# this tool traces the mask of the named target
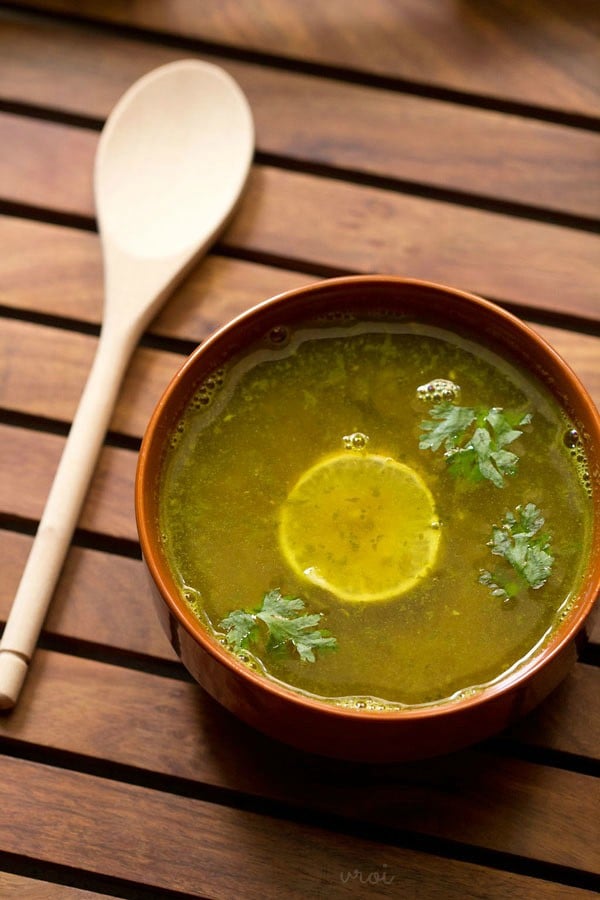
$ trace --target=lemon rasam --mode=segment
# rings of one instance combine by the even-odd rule
[[[211,634],[261,675],[334,704],[380,710],[437,703],[478,690],[528,658],[546,639],[567,607],[590,549],[591,508],[587,467],[576,433],[544,386],[472,337],[409,320],[395,321],[382,315],[365,322],[349,316],[275,328],[203,380],[181,416],[163,464],[160,494],[160,522],[164,554],[185,600]]]

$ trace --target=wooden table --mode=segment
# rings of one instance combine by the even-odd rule
[[[600,744],[599,629],[571,675],[533,716],[495,740],[443,759],[397,766],[369,767],[316,759],[277,745],[234,720],[188,679],[161,632],[145,586],[131,504],[136,452],[151,408],[184,355],[226,319],[276,292],[338,273],[390,272],[442,282],[492,298],[530,321],[570,362],[598,403],[600,399],[599,211],[600,6],[592,0],[394,0],[260,0],[171,0],[167,3],[43,0],[0,4],[0,568],[0,617],[5,620],[97,341],[102,297],[102,273],[91,186],[94,153],[103,120],[122,91],[141,74],[165,62],[192,55],[218,62],[237,79],[250,100],[257,127],[257,153],[247,193],[232,226],[155,321],[133,359],[19,708],[0,719],[0,896],[22,898],[258,898],[374,896],[406,898],[591,898],[600,876],[598,783]]]

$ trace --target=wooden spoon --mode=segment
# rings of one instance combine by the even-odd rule
[[[0,708],[11,708],[17,701],[98,457],[129,359],[142,333],[176,283],[212,243],[230,216],[247,178],[254,150],[254,131],[250,108],[240,89],[228,74],[214,65],[194,60],[182,60],[156,69],[138,80],[116,104],[103,130],[96,155],[94,181],[97,212],[105,267],[105,298],[102,329],[93,365],[76,413],[0,645]]]

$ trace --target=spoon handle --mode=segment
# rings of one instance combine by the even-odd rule
[[[103,442],[109,424],[123,376],[137,339],[137,334],[117,333],[102,331],[93,364],[78,406],[10,613],[0,645],[0,709],[13,707],[16,703],[30,663],[56,583],[58,579]]]

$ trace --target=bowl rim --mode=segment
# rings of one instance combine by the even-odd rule
[[[273,308],[297,299],[307,300],[313,294],[342,287],[367,284],[406,287],[437,292],[466,301],[517,331],[527,340],[536,345],[539,351],[560,374],[568,396],[576,396],[585,413],[586,423],[596,432],[589,440],[600,448],[600,415],[586,388],[571,367],[547,340],[517,316],[495,303],[464,290],[425,280],[394,275],[375,274],[341,276],[310,282],[305,285],[273,295],[237,315],[215,330],[183,361],[165,388],[147,424],[138,458],[135,480],[135,512],[142,553],[155,585],[170,613],[197,644],[217,662],[257,689],[295,706],[347,721],[370,718],[388,721],[430,719],[457,715],[515,692],[539,670],[547,666],[577,635],[595,604],[600,584],[600,490],[594,489],[590,562],[584,572],[572,611],[532,656],[484,686],[474,686],[474,693],[463,697],[452,697],[426,704],[382,710],[341,706],[329,699],[305,693],[247,666],[217,640],[191,611],[177,590],[172,590],[167,579],[171,577],[159,547],[157,522],[152,524],[147,479],[155,444],[161,449],[161,443],[157,436],[162,418],[169,409],[173,393],[187,380],[201,358],[207,355],[215,344],[250,320]]]

